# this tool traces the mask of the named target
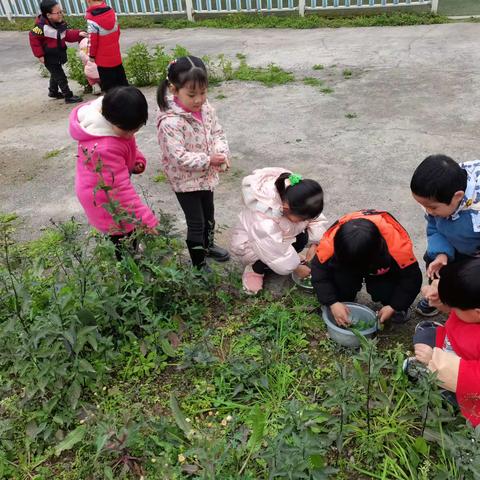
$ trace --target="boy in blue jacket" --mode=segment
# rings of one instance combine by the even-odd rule
[[[430,155],[417,168],[414,173],[410,185],[413,197],[426,210],[427,228],[427,250],[424,256],[427,268],[427,276],[431,279],[439,277],[439,270],[448,263],[471,257],[480,256],[480,160],[466,162],[459,164],[446,155]],[[434,316],[439,312],[435,307],[431,307],[426,299],[422,299],[417,305],[416,311],[423,316]]]

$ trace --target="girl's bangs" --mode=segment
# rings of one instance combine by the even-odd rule
[[[192,88],[200,87],[200,88],[204,87],[208,87],[208,77],[207,73],[202,68],[197,67],[185,72],[184,77],[182,74],[180,85],[178,88],[185,88],[189,83]]]

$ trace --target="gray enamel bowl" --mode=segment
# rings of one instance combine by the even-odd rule
[[[360,346],[359,340],[354,333],[348,329],[342,328],[337,325],[329,307],[321,306],[322,316],[327,328],[329,336],[334,341],[343,346],[356,348]],[[355,324],[362,320],[374,321],[374,326],[360,332],[367,338],[372,338],[375,334],[377,330],[377,323],[376,314],[369,308],[361,304],[350,302],[343,302],[350,310],[350,317],[353,324]]]

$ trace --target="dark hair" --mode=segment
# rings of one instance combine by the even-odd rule
[[[339,263],[359,269],[365,269],[374,264],[376,259],[378,259],[386,246],[385,242],[377,226],[372,222],[366,219],[353,219],[341,225],[336,234],[334,240],[334,246],[335,256]]]
[[[53,7],[60,3],[56,0],[43,0],[40,4],[40,10],[43,16],[45,16],[52,11]]]
[[[442,303],[454,308],[458,308],[462,310],[467,310],[476,308],[480,308],[480,258],[473,258],[449,263],[440,270],[440,278],[438,288],[439,296]]]
[[[280,175],[275,182],[275,186],[282,201],[287,203],[291,213],[300,217],[306,220],[316,218],[323,210],[324,201],[323,200],[323,191],[321,186],[315,180],[307,179],[302,179],[296,185],[285,186],[285,181],[292,174],[285,172]]]
[[[105,119],[120,129],[128,131],[134,130],[146,124],[148,117],[148,105],[145,96],[138,88],[131,86],[121,86],[109,90],[105,95],[102,102],[102,114]]]
[[[449,157],[445,155],[437,154],[439,155],[432,155],[423,160],[416,169],[412,177],[410,185],[411,191],[417,196],[437,201],[449,205],[456,191],[465,191],[467,184],[467,172],[461,168],[459,164]]]
[[[167,70],[167,77],[159,86],[157,90],[157,102],[161,110],[166,110],[168,107],[166,99],[167,89],[168,85],[173,85],[178,90],[182,88],[189,82],[193,83],[193,86],[208,87],[208,74],[204,63],[200,58],[188,55],[190,56],[181,57],[170,63]]]

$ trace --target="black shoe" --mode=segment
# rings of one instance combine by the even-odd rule
[[[65,103],[67,104],[71,104],[78,103],[83,101],[83,98],[78,96],[73,95],[69,97],[65,97]]]
[[[209,257],[218,262],[224,262],[229,260],[230,259],[230,255],[228,251],[227,250],[215,245],[210,246],[206,251],[206,256]]]
[[[49,92],[48,95],[48,97],[56,99],[64,99],[65,97],[63,93],[59,92],[53,93],[54,92]]]
[[[425,298],[422,298],[418,303],[415,308],[415,311],[419,314],[426,317],[436,316],[439,312],[437,308],[433,307],[430,306],[428,302]]]
[[[401,311],[395,311],[391,318],[392,323],[397,324],[405,324],[409,319],[409,312]]]

